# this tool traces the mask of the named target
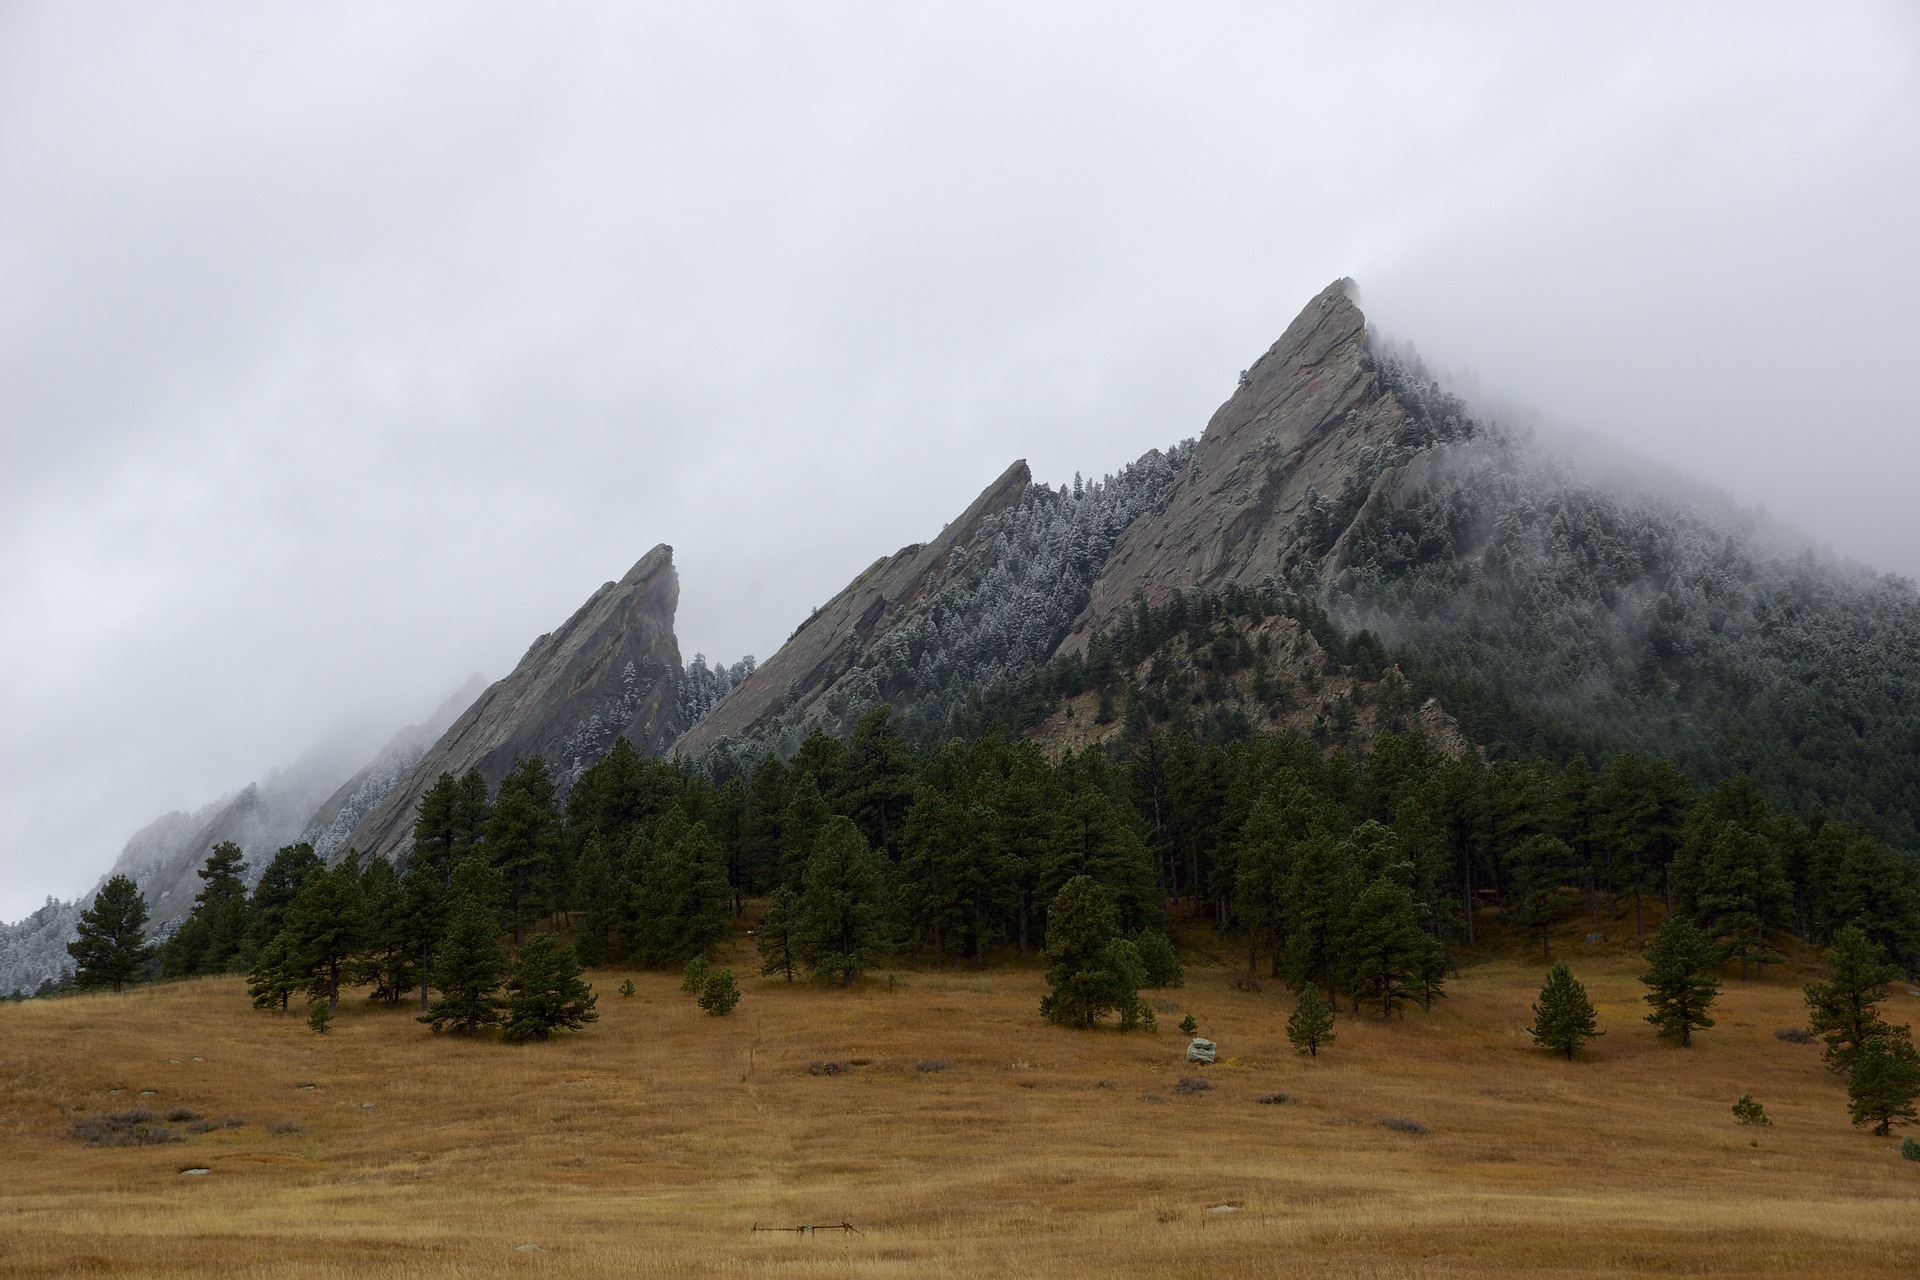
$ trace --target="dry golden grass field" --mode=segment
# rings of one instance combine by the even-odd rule
[[[1598,1004],[1606,1037],[1573,1065],[1532,1048],[1524,1032],[1542,965],[1469,956],[1437,1009],[1388,1024],[1341,1014],[1337,1043],[1314,1062],[1292,1054],[1283,1033],[1291,998],[1276,981],[1237,991],[1226,956],[1191,955],[1186,987],[1158,993],[1159,1034],[1062,1031],[1039,1020],[1039,969],[899,970],[848,990],[749,978],[732,1017],[703,1015],[668,974],[634,973],[635,997],[616,995],[623,973],[596,973],[602,1019],[580,1035],[526,1048],[432,1038],[411,1014],[345,1002],[332,1034],[317,1037],[299,1016],[251,1012],[238,978],[0,1006],[0,1276],[206,1276],[1250,1276],[1920,1275],[1920,1165],[1848,1125],[1842,1085],[1820,1067],[1817,1046],[1782,1043],[1773,1030],[1801,1023],[1804,959],[1751,984],[1728,979],[1713,1028],[1688,1051],[1659,1043],[1645,1024],[1631,948],[1585,948],[1575,928],[1557,943]],[[68,1135],[75,1119],[138,1102],[246,1120],[164,1147],[88,1148]],[[1182,1011],[1219,1043],[1223,1061],[1203,1071],[1183,1064]],[[1777,1122],[1763,1130],[1737,1125],[1728,1108],[1741,1092],[1755,1093]],[[752,1227],[845,1222],[859,1233],[757,1234]],[[1920,1002],[1899,986],[1888,1011],[1919,1022]],[[1381,1117],[1421,1121],[1424,1135],[1383,1128]],[[1205,1075],[1210,1091],[1177,1093],[1181,1075]],[[815,1061],[857,1064],[838,1074],[810,1074]]]

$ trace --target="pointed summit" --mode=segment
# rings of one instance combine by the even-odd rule
[[[673,628],[679,588],[670,546],[662,544],[649,551],[617,582],[606,582],[561,628],[537,639],[510,675],[488,688],[384,799],[357,824],[342,846],[390,859],[407,846],[419,799],[443,771],[459,775],[476,768],[492,787],[522,758],[540,754],[562,787],[624,735],[645,755],[659,755],[683,729],[676,697],[682,667]]]
[[[1314,495],[1339,495],[1371,455],[1393,440],[1407,414],[1384,383],[1368,348],[1365,318],[1355,301],[1355,284],[1343,277],[1316,295],[1265,353],[1244,372],[1234,394],[1216,411],[1162,509],[1133,523],[1118,541],[1062,650],[1079,650],[1093,631],[1112,627],[1137,591],[1151,603],[1162,603],[1176,589],[1253,585],[1284,575],[1295,549],[1297,524]]]

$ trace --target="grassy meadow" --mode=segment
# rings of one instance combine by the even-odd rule
[[[1818,1046],[1784,1043],[1773,1032],[1803,1022],[1799,985],[1815,972],[1804,955],[1755,982],[1727,979],[1712,1028],[1688,1051],[1659,1042],[1644,1022],[1631,920],[1607,926],[1614,943],[1586,946],[1581,924],[1555,940],[1598,1006],[1606,1036],[1572,1065],[1532,1047],[1524,1030],[1544,966],[1530,958],[1467,955],[1443,1002],[1390,1023],[1341,1013],[1336,1044],[1311,1062],[1292,1053],[1283,1032],[1292,997],[1276,980],[1243,991],[1226,947],[1192,933],[1186,987],[1157,992],[1158,1034],[1062,1031],[1039,1020],[1040,968],[894,969],[849,990],[748,976],[732,1017],[705,1016],[667,973],[595,973],[601,1019],[582,1034],[530,1047],[434,1038],[402,1010],[344,1000],[332,1034],[315,1036],[301,1015],[252,1012],[237,977],[0,1006],[0,1276],[396,1276],[1569,1276],[1645,1274],[1913,1276],[1920,1273],[1920,1166],[1847,1123],[1843,1084],[1820,1067]],[[88,1148],[68,1134],[77,1119],[134,1105],[193,1108],[220,1127],[169,1145]],[[1175,1024],[1190,1010],[1223,1056],[1213,1068],[1188,1068]],[[1745,1091],[1764,1102],[1774,1127],[1739,1126],[1728,1108]],[[771,1233],[751,1229],[846,1221],[858,1232]],[[1920,1001],[1901,985],[1886,1012],[1920,1022]],[[1418,1121],[1425,1134],[1381,1126],[1381,1118]],[[1204,1077],[1211,1089],[1181,1093],[1181,1076]]]

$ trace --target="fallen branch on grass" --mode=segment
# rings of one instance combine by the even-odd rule
[[[845,1220],[836,1224],[808,1224],[789,1227],[779,1227],[755,1225],[751,1228],[751,1232],[774,1232],[778,1233],[791,1232],[797,1234],[811,1234],[821,1230],[840,1230],[847,1233],[864,1234]]]

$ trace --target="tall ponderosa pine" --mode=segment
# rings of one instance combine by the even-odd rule
[[[500,941],[496,878],[478,855],[463,859],[454,871],[448,925],[435,953],[430,985],[440,994],[418,1020],[438,1031],[472,1035],[501,1024],[503,1003],[498,996],[509,965]]]
[[[730,897],[723,853],[704,823],[662,822],[656,835],[655,850],[638,884],[636,954],[643,963],[669,967],[692,955],[703,953],[726,934]]]
[[[851,986],[854,978],[871,966],[882,941],[887,888],[885,864],[852,821],[837,815],[827,820],[816,837],[813,855],[808,863],[800,903],[800,920],[804,959],[813,973],[839,976],[843,986]]]
[[[1133,945],[1120,935],[1117,914],[1105,889],[1090,875],[1079,875],[1062,886],[1047,909],[1046,979],[1050,990],[1040,1004],[1042,1015],[1054,1023],[1091,1028],[1105,1013],[1119,1013],[1121,1029],[1130,1029],[1142,1016],[1138,995],[1145,973]]]
[[[486,853],[501,876],[505,891],[504,909],[517,943],[524,939],[527,928],[547,906],[559,838],[559,815],[554,786],[543,758],[537,755],[518,762],[502,781],[494,797],[486,831]]]
[[[1557,837],[1543,833],[1529,836],[1509,852],[1514,918],[1539,938],[1542,948],[1542,958],[1550,960],[1550,927],[1563,913],[1566,884],[1577,874],[1577,855],[1571,846]]]
[[[555,1030],[576,1030],[599,1017],[593,1008],[598,999],[581,977],[582,970],[571,946],[559,944],[552,934],[536,934],[521,947],[508,986],[504,1039],[512,1043],[549,1039]]]
[[[325,869],[325,865],[310,844],[302,842],[279,848],[254,888],[249,905],[249,954],[256,953],[270,944],[285,926],[286,914],[307,884]]]
[[[136,884],[124,875],[115,875],[100,889],[92,905],[81,913],[76,926],[78,937],[66,947],[76,963],[75,979],[82,988],[109,987],[118,994],[153,956],[153,949],[145,943],[145,928],[148,918],[147,904]]]
[[[1594,1038],[1605,1033],[1597,1029],[1596,1012],[1588,998],[1583,985],[1574,978],[1566,962],[1557,962],[1549,971],[1538,1000],[1532,1007],[1535,1019],[1529,1029],[1534,1042],[1544,1048],[1563,1054],[1571,1062],[1576,1051]]]
[[[331,1008],[337,1008],[339,989],[363,943],[365,923],[358,879],[357,860],[352,856],[310,880],[287,913],[286,929],[307,979],[307,991],[315,1000],[325,1000]]]
[[[1903,1026],[1894,1029],[1895,1034],[1872,1037],[1862,1043],[1854,1054],[1848,1085],[1851,1118],[1855,1125],[1872,1124],[1875,1136],[1888,1136],[1894,1124],[1908,1124],[1920,1118],[1914,1103],[1920,1096],[1920,1056]]]
[[[189,915],[161,947],[162,973],[167,978],[223,973],[241,963],[247,951],[248,899],[245,878],[247,867],[241,847],[229,840],[213,846],[204,865],[195,871],[202,884]]]
[[[1743,979],[1749,976],[1750,967],[1764,978],[1766,962],[1781,960],[1770,940],[1790,925],[1793,917],[1793,890],[1784,872],[1778,848],[1772,840],[1735,823],[1721,823],[1706,833],[1691,868],[1693,910],[1704,932],[1720,946],[1724,954],[1740,960]]]
[[[1356,1004],[1363,999],[1377,1003],[1385,1019],[1410,1000],[1420,999],[1423,991],[1438,991],[1441,976],[1433,961],[1440,946],[1420,928],[1418,909],[1409,889],[1384,875],[1373,880],[1356,896],[1348,910],[1340,938],[1340,977]]]
[[[1674,916],[1665,921],[1647,952],[1652,968],[1640,979],[1650,990],[1645,999],[1653,1011],[1646,1018],[1664,1039],[1677,1037],[1683,1046],[1690,1046],[1692,1031],[1712,1027],[1714,1023],[1707,1013],[1721,985],[1712,972],[1722,960],[1718,948],[1684,917]]]
[[[1890,1026],[1878,1016],[1878,1005],[1889,983],[1900,975],[1897,968],[1885,962],[1883,954],[1858,928],[1850,927],[1838,930],[1826,955],[1830,967],[1827,981],[1804,987],[1810,1031],[1825,1040],[1824,1061],[1832,1071],[1843,1073],[1850,1069],[1862,1043],[1891,1034]]]
[[[308,975],[301,964],[299,955],[290,935],[283,930],[257,954],[249,975],[248,992],[255,1008],[286,1010],[292,994],[302,989],[308,981]]]
[[[370,1000],[396,1006],[421,979],[420,957],[409,929],[408,906],[403,882],[391,863],[383,858],[375,858],[362,870],[359,879],[363,927],[361,945],[351,967],[352,983],[371,987]]]
[[[795,932],[800,900],[791,888],[781,885],[773,891],[756,936],[756,947],[762,959],[761,975],[782,974],[789,983],[793,980],[796,967],[800,962],[799,940]]]
[[[1314,984],[1308,983],[1300,989],[1295,1008],[1286,1025],[1288,1039],[1297,1052],[1317,1057],[1317,1048],[1335,1042],[1335,1013]]]

